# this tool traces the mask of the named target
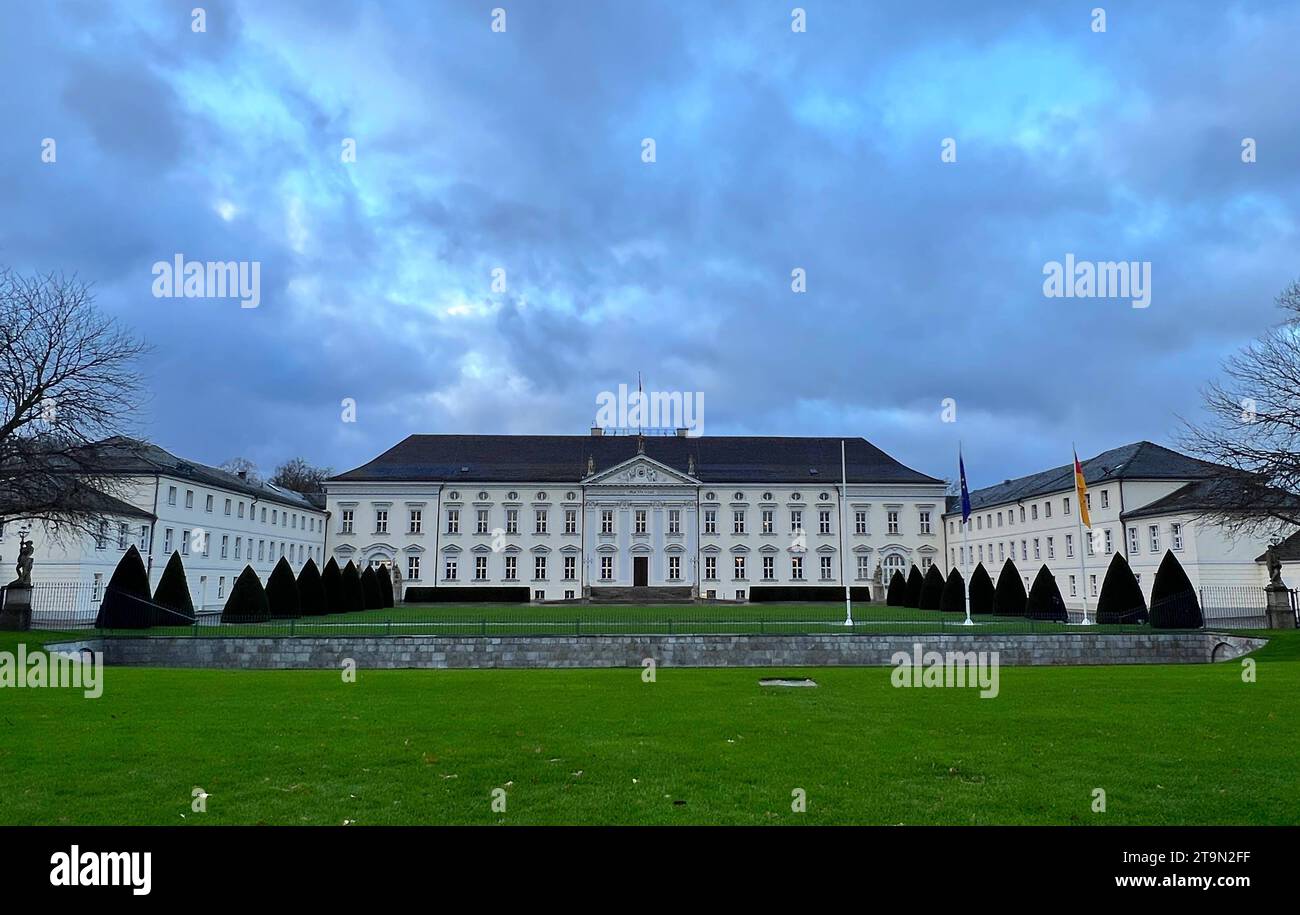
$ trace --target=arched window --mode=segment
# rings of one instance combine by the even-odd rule
[[[907,565],[905,557],[899,553],[892,553],[885,557],[883,564],[884,570],[884,581],[888,584],[895,570],[906,576],[907,572]]]

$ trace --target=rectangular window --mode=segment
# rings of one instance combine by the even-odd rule
[[[1021,553],[1022,561],[1028,561],[1028,556],[1027,541],[1022,538],[1021,545]]]
[[[1020,505],[1019,510],[1019,519],[1021,523],[1025,523],[1025,507]]]
[[[535,534],[546,534],[548,531],[548,511],[545,509],[535,509]]]
[[[102,550],[106,549],[108,532],[108,521],[100,520],[97,526],[97,532],[95,536],[96,550]]]
[[[225,597],[225,577],[221,576],[218,580],[218,598],[221,599]]]
[[[265,524],[267,521],[267,509],[265,506],[261,508],[261,523]]]
[[[1044,501],[1044,514],[1045,518],[1052,518],[1052,506],[1050,501]]]
[[[475,569],[474,576],[476,581],[486,581],[488,578],[488,557],[480,555],[475,557]]]
[[[1090,594],[1093,598],[1097,596],[1097,577],[1094,573],[1089,576],[1089,584]]]
[[[127,549],[127,543],[129,535],[129,525],[120,521],[118,528],[118,549],[123,550]]]
[[[517,579],[517,557],[513,555],[507,555],[505,558],[505,572],[504,576],[505,580],[513,581]]]
[[[1033,551],[1034,559],[1038,561],[1041,557],[1040,552],[1040,542],[1039,538],[1033,538]]]
[[[518,534],[518,509],[507,509],[506,514],[506,534]]]
[[[1046,538],[1047,552],[1047,558],[1050,560],[1055,558],[1054,547],[1054,538],[1050,536]]]
[[[1131,526],[1128,528],[1129,550],[1130,554],[1136,554],[1139,550],[1139,534],[1137,526]]]
[[[677,581],[681,580],[681,557],[677,555],[670,555],[668,558],[668,580]]]
[[[446,519],[446,533],[453,534],[459,533],[460,527],[460,514],[459,509],[448,509]]]
[[[229,535],[222,535],[220,558],[228,558],[229,540]]]
[[[774,533],[774,511],[769,509],[762,511],[762,533],[766,534],[770,534]]]
[[[829,581],[833,579],[832,557],[823,555],[820,559],[820,577],[822,581]]]
[[[920,532],[922,534],[932,534],[931,521],[931,512],[928,510],[921,510],[918,515]]]
[[[1182,551],[1183,545],[1181,527],[1181,523],[1171,523],[1170,527],[1171,535],[1171,548],[1176,551]]]
[[[818,517],[818,527],[819,533],[824,535],[832,533],[831,511],[827,510],[819,510]]]
[[[763,579],[767,581],[775,580],[775,557],[769,555],[763,557],[762,566],[763,564]]]
[[[183,530],[181,539],[180,550],[182,555],[189,555],[190,543],[190,530]]]
[[[733,534],[745,534],[746,522],[745,512],[742,510],[733,510]]]
[[[717,561],[715,556],[710,555],[705,557],[705,574],[704,576],[706,580],[717,580]]]
[[[859,535],[865,535],[868,533],[867,524],[867,511],[855,511],[855,533]]]
[[[1067,558],[1074,558],[1074,551],[1073,536],[1069,534],[1065,535],[1066,554]]]
[[[408,512],[408,533],[413,534],[418,534],[422,533],[422,509],[410,509]]]
[[[1036,503],[1030,506],[1031,514],[1031,520],[1037,520],[1039,515],[1038,509],[1038,505]]]
[[[704,533],[709,534],[717,534],[717,528],[716,510],[710,509],[704,511]]]
[[[96,602],[102,601],[103,596],[103,577],[102,573],[95,573],[93,581],[92,599]]]
[[[354,509],[341,509],[341,533],[352,533],[354,530]]]
[[[1071,514],[1071,508],[1070,497],[1066,496],[1067,497],[1063,497],[1063,514],[1067,516]]]
[[[232,514],[232,500],[227,497],[224,501],[224,514],[228,516]]]
[[[887,533],[894,536],[900,532],[900,513],[896,510],[889,510],[887,513]]]
[[[380,534],[384,534],[388,533],[388,509],[377,509],[375,512],[375,533]]]
[[[186,489],[185,506],[186,509],[193,509],[194,505],[194,491]]]
[[[536,555],[534,558],[534,580],[545,580],[547,577],[547,557],[544,555]]]
[[[240,501],[237,507],[237,517],[242,520],[245,516],[245,507],[244,502]]]
[[[600,576],[602,581],[613,581],[613,557],[609,556],[601,556]]]
[[[681,509],[670,509],[668,512],[668,534],[681,534]]]
[[[1000,562],[1005,560],[1005,543],[999,541],[998,546],[998,559]]]
[[[746,578],[745,560],[745,556],[741,555],[737,555],[733,557],[733,578],[736,580],[742,580]]]
[[[1112,533],[1110,529],[1106,529],[1103,531],[1104,541],[1104,551],[1106,555],[1110,555],[1113,551]]]
[[[1101,507],[1104,509],[1109,507],[1109,491],[1104,488],[1101,492]]]
[[[792,580],[803,580],[803,557],[799,556],[793,556],[791,560],[791,576]]]
[[[795,509],[790,512],[790,533],[796,534],[803,530],[803,512],[798,509]]]
[[[577,511],[574,509],[565,509],[564,532],[567,534],[573,534],[577,533]]]
[[[601,512],[601,534],[614,534],[614,510],[604,509]],[[611,557],[604,557],[608,559]]]
[[[205,499],[205,511],[209,513],[213,511],[214,499],[213,494],[208,494]]]
[[[1091,556],[1095,555],[1099,533],[1094,530],[1090,530],[1085,536],[1085,551],[1087,556]]]
[[[148,554],[150,550],[150,529],[149,525],[140,525],[138,535],[138,548],[143,554]],[[0,522],[0,529],[3,525],[3,522]]]
[[[641,534],[647,533],[648,521],[648,514],[646,509],[634,509],[634,533]]]
[[[577,580],[577,573],[576,556],[570,555],[563,556],[563,576],[564,580],[569,581]]]
[[[458,570],[458,564],[456,558],[447,558],[445,561],[444,576],[445,580],[452,581],[457,580]]]
[[[1149,525],[1148,531],[1149,537],[1149,546],[1151,553],[1158,554],[1160,550],[1160,529],[1158,525]]]
[[[167,501],[168,505],[175,506],[177,503],[177,486],[169,486]]]
[[[867,580],[870,576],[870,560],[868,556],[858,555],[856,563],[857,568],[856,577],[859,580]]]
[[[237,560],[241,559],[242,541],[242,537],[236,536],[234,544],[234,558]]]
[[[1069,597],[1077,597],[1077,584],[1075,575],[1071,574],[1069,577]]]
[[[407,576],[408,580],[420,580],[420,564],[421,556],[408,556],[408,569]]]

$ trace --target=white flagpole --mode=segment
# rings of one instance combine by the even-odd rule
[[[853,626],[851,602],[851,592],[845,570],[845,555],[847,548],[848,537],[846,515],[847,491],[847,477],[845,451],[845,443],[843,439],[841,443],[842,487],[840,513],[841,542],[840,547],[840,567],[841,577],[845,590],[846,619],[844,625],[849,627]]]
[[[1082,501],[1085,497],[1079,493],[1077,478],[1075,482],[1076,500],[1076,518],[1080,541],[1078,545],[1078,554],[1080,573],[1079,587],[1083,602],[1083,619],[1081,625],[1092,625],[1088,612],[1088,585],[1084,559],[1085,552],[1084,533],[1082,518],[1085,503]],[[1077,462],[1077,449],[1072,442],[1072,459]],[[1073,477],[1074,466],[1073,462],[1071,468]]]
[[[969,626],[975,625],[971,617],[969,592],[970,576],[966,573],[963,587],[966,619],[962,625]],[[971,559],[968,537],[969,527],[968,518],[964,518],[962,522],[963,528],[963,546],[965,555],[963,565],[964,570],[968,570]],[[959,466],[960,472],[964,477],[964,461],[961,446],[959,441]]]

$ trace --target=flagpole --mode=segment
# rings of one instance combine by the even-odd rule
[[[841,579],[845,589],[845,596],[846,618],[844,626],[853,627],[850,586],[847,579],[845,569],[845,555],[847,547],[847,529],[846,514],[847,492],[847,478],[845,448],[845,443],[842,439],[841,444],[842,486],[840,513],[840,527],[841,533],[840,556],[840,567]]]
[[[1078,555],[1080,571],[1080,591],[1083,601],[1083,619],[1081,625],[1090,625],[1088,610],[1088,585],[1084,559],[1085,549],[1082,516],[1083,518],[1084,505],[1082,500],[1086,499],[1086,494],[1080,494],[1076,479],[1076,501],[1080,502],[1076,507],[1076,519],[1080,540],[1078,547]],[[1078,462],[1077,453],[1077,448],[1072,441],[1072,452],[1074,460],[1081,470],[1082,465]]]
[[[964,554],[963,569],[968,570],[971,559],[969,547],[969,514],[963,517],[963,550]],[[974,625],[971,615],[969,590],[970,576],[966,573],[963,588],[966,619],[962,625],[969,626]],[[961,476],[961,485],[963,489],[963,498],[969,501],[968,490],[965,479],[964,464],[961,445],[959,440],[959,464]]]

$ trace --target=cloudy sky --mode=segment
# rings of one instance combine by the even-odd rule
[[[1300,68],[1295,66],[1300,7],[1292,2],[1106,2],[1106,32],[1093,31],[1093,2],[805,2],[807,32],[791,31],[791,2],[697,3],[624,0],[204,3],[206,32],[194,32],[191,10],[201,2],[50,2],[0,4],[0,263],[24,271],[64,270],[94,283],[100,304],[154,344],[138,429],[169,449],[208,463],[244,454],[266,469],[295,453],[343,471],[414,432],[583,433],[594,419],[597,394],[643,375],[648,389],[703,392],[705,433],[863,435],[918,470],[950,477],[961,438],[973,486],[1068,461],[1072,439],[1084,456],[1140,438],[1170,443],[1221,359],[1276,319],[1272,298],[1300,273],[1296,208],[1300,200]],[[260,262],[261,307],[242,310],[236,300],[155,298],[152,265],[181,253],[188,259]],[[1069,253],[1081,260],[1151,262],[1152,303],[1142,310],[1121,299],[1044,297],[1043,265]],[[341,422],[342,399],[356,399],[356,423]],[[1258,162],[1242,163],[1244,137],[1256,140]],[[791,291],[793,269],[806,270],[807,292]],[[956,400],[957,422],[942,422],[943,399]],[[940,160],[944,138],[956,141],[956,162]],[[495,6],[506,8],[505,32],[492,31]],[[41,161],[44,139],[55,139],[56,161]],[[347,138],[355,141],[356,162],[340,161]],[[643,162],[644,139],[654,139],[656,161]]]

